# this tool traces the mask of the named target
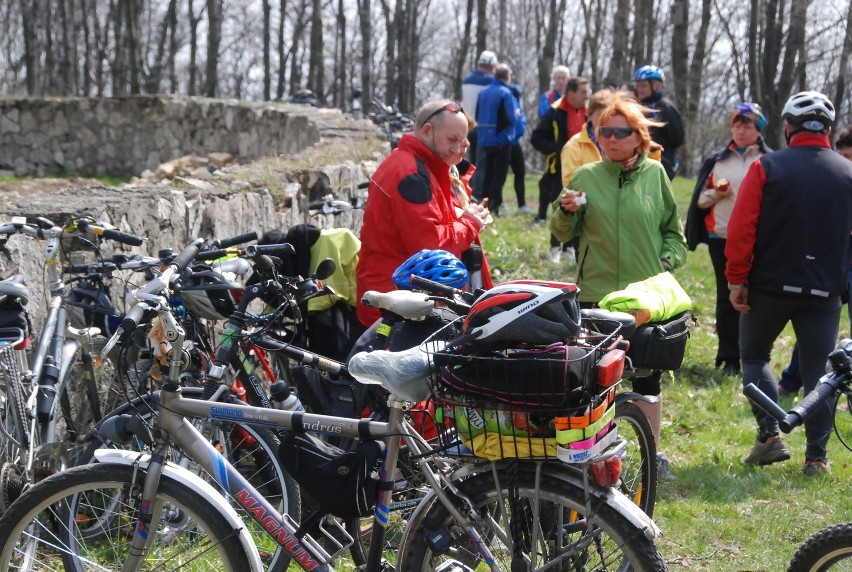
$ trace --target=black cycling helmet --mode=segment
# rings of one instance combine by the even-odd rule
[[[466,266],[454,255],[444,250],[432,250],[424,249],[411,256],[398,267],[392,277],[395,285],[401,289],[412,289],[409,281],[412,274],[455,288],[461,288],[467,284],[469,276]]]
[[[486,292],[474,303],[462,326],[462,336],[454,341],[452,345],[468,344],[491,347],[500,344],[510,345],[519,344],[547,345],[560,342],[566,342],[577,337],[580,332],[580,311],[577,297],[579,290],[575,284],[567,283],[518,281],[502,284]]]
[[[227,319],[235,310],[242,293],[243,287],[226,279],[222,274],[212,270],[202,270],[186,274],[181,280],[180,297],[185,307],[193,316],[213,320],[220,320]]]

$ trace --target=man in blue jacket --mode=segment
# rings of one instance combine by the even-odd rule
[[[477,199],[489,199],[488,207],[494,216],[499,216],[499,210],[502,203],[502,189],[507,176],[511,155],[511,148],[517,140],[515,123],[521,120],[518,102],[507,85],[511,82],[511,69],[506,64],[498,64],[495,70],[495,77],[491,84],[479,93],[476,114],[478,145],[477,156],[477,168],[485,171],[473,190]]]
[[[477,68],[465,77],[462,81],[462,105],[469,115],[475,119],[476,115],[478,95],[484,88],[491,84],[494,78],[494,69],[498,62],[497,56],[493,52],[485,50],[480,55],[477,61]],[[468,133],[469,146],[468,157],[471,163],[475,165],[476,157],[477,137],[476,126]]]

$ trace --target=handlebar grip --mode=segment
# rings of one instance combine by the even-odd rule
[[[143,318],[148,307],[145,303],[140,303],[130,308],[130,309],[121,321],[120,328],[126,333],[134,332]]]
[[[75,265],[67,265],[62,267],[62,272],[68,274],[87,274],[90,270],[90,265]]]
[[[112,229],[105,229],[101,232],[103,237],[124,244],[135,246],[139,246],[143,244],[144,238]]]
[[[295,255],[295,248],[289,243],[282,243],[278,244],[258,245],[253,245],[246,248],[245,252],[248,256],[253,257],[260,255],[269,255],[274,256],[291,255]]]
[[[198,240],[183,249],[171,263],[170,266],[174,268],[177,274],[184,270],[191,261],[195,259],[198,254],[198,245],[199,241]]]
[[[231,252],[226,248],[221,248],[223,249],[207,250],[200,252],[195,256],[194,260],[213,260],[224,257]]]
[[[254,230],[246,233],[229,238],[214,241],[212,244],[213,248],[222,249],[231,247],[236,245],[258,240],[258,235]]]
[[[432,293],[451,298],[457,295],[461,296],[463,293],[461,290],[412,274],[409,279],[409,283],[414,286]]]
[[[788,432],[794,427],[802,423],[821,405],[835,393],[838,387],[844,380],[844,375],[827,374],[821,378],[821,380],[814,389],[810,392],[789,412],[785,421],[789,423],[789,429],[784,428],[784,422],[780,422],[779,425],[783,431]]]
[[[787,413],[775,402],[754,384],[750,383],[743,388],[743,394],[755,404],[772,417],[781,422],[787,417]]]

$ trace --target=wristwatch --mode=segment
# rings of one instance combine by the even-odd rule
[[[747,284],[736,284],[728,283],[728,289],[732,291],[734,290],[738,290],[743,289],[747,287]]]

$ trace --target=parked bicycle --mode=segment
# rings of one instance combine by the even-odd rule
[[[846,449],[852,451],[848,434],[844,435],[841,428],[848,428],[852,406],[852,339],[842,339],[838,346],[828,357],[831,371],[824,375],[814,389],[789,411],[785,411],[754,384],[748,384],[742,392],[758,406],[778,421],[780,430],[787,433],[803,423],[815,411],[827,402],[833,404],[835,434]],[[821,572],[845,570],[852,566],[852,522],[830,526],[821,530],[806,540],[797,550],[788,568],[788,572]]]
[[[142,245],[143,238],[121,232],[89,218],[75,218],[61,228],[41,216],[30,223],[23,217],[14,217],[11,221],[0,223],[0,234],[5,242],[10,236],[19,234],[47,241],[43,254],[50,296],[47,314],[31,353],[25,350],[28,332],[21,328],[3,331],[5,345],[0,347],[0,402],[4,406],[0,410],[0,463],[0,510],[4,509],[18,496],[25,485],[36,482],[75,463],[79,452],[75,440],[102,417],[115,372],[110,363],[101,359],[100,350],[106,342],[97,329],[75,328],[68,324],[65,285],[58,269],[62,258],[75,240],[91,244],[103,238],[130,245]],[[12,303],[17,300],[18,315],[26,317],[25,307],[29,294],[22,278],[4,283],[1,293]]]
[[[326,489],[352,502],[367,484],[374,486],[376,508],[367,570],[387,569],[382,560],[384,513],[402,437],[416,452],[417,465],[431,490],[409,522],[396,566],[399,570],[474,569],[480,562],[493,570],[507,570],[524,562],[529,569],[562,567],[577,570],[633,569],[637,571],[666,570],[653,541],[659,531],[648,516],[611,486],[613,475],[601,470],[620,454],[620,443],[616,438],[603,452],[576,463],[557,463],[554,457],[490,461],[431,448],[404,419],[405,402],[394,397],[396,389],[389,379],[390,419],[384,423],[232,404],[224,405],[184,398],[178,383],[182,357],[176,350],[169,353],[169,373],[160,394],[161,408],[151,427],[134,417],[117,417],[111,430],[146,442],[155,454],[140,458],[136,453],[98,450],[99,464],[76,468],[42,481],[24,494],[0,520],[0,568],[18,570],[51,557],[77,569],[85,558],[110,569],[134,570],[155,559],[175,568],[190,564],[194,569],[257,570],[262,565],[248,532],[228,503],[199,478],[165,461],[173,443],[206,470],[304,570],[331,570],[331,555],[309,536],[295,537],[296,525],[269,502],[195,430],[185,416],[285,427],[298,431],[323,432],[385,443],[376,479],[367,460],[352,466],[361,478],[340,480],[356,487],[348,490]],[[157,293],[195,255],[191,248],[184,251],[156,283],[139,289],[140,303],[129,312],[122,332],[115,333],[107,347],[126,344],[130,333],[153,312],[179,348],[186,336],[168,310],[168,300]],[[96,541],[80,532],[81,525],[95,520],[104,523]],[[585,352],[590,366],[600,358],[606,340]],[[169,525],[178,515],[184,525],[178,530]],[[581,410],[600,404],[590,401]]]

